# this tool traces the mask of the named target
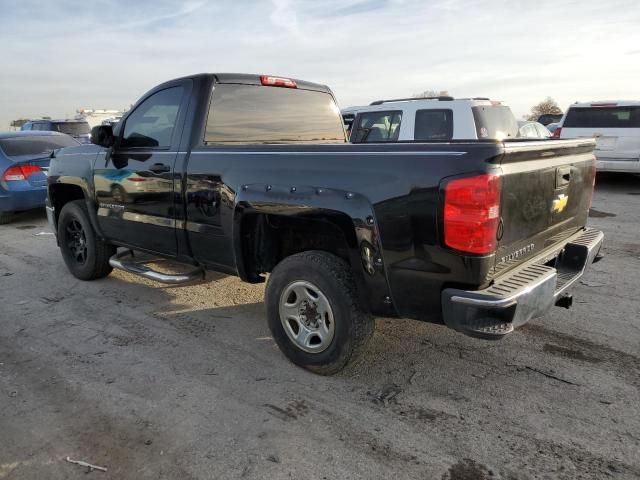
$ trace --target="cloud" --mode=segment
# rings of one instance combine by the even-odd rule
[[[69,116],[78,108],[119,108],[130,105],[145,91],[164,80],[193,73],[229,71],[285,75],[330,85],[342,106],[368,103],[374,99],[400,97],[429,89],[445,89],[457,96],[487,96],[507,101],[518,115],[550,94],[564,107],[576,100],[623,97],[640,98],[639,69],[634,46],[640,44],[640,9],[630,9],[624,0],[601,1],[591,0],[564,2],[541,0],[533,4],[519,1],[497,3],[490,0],[357,0],[194,2],[186,3],[172,0],[98,1],[89,8],[84,0],[28,1],[4,5],[0,25],[0,40],[5,68],[0,76],[0,129],[19,116]]]
[[[298,22],[296,12],[293,6],[293,2],[289,0],[273,0],[274,8],[270,16],[271,22],[277,27],[284,29],[289,34],[295,37],[300,37],[301,33]]]

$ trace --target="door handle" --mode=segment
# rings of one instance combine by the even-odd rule
[[[170,171],[171,169],[169,165],[167,165],[160,163],[156,163],[149,167],[150,171],[154,173],[165,173]]]

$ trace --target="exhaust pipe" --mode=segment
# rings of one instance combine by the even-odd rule
[[[573,300],[573,296],[571,295],[565,295],[559,298],[558,298],[555,304],[556,306],[561,307],[568,309],[572,306]]]

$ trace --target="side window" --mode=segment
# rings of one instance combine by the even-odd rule
[[[22,125],[21,130],[28,131],[32,130],[32,124],[31,122],[27,122]]]
[[[170,147],[183,94],[183,87],[172,87],[153,94],[137,107],[127,119],[125,124],[121,147]]]
[[[416,111],[414,134],[414,139],[420,141],[448,141],[452,139],[453,135],[453,114],[451,109],[429,109],[427,110],[420,110]]]
[[[367,112],[358,115],[356,128],[351,130],[351,142],[356,143],[381,142],[391,142],[398,141],[402,117],[402,111],[387,111],[383,112]]]

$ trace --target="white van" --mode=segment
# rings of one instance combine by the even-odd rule
[[[519,137],[519,126],[510,108],[497,101],[482,97],[456,99],[449,96],[406,98],[390,100],[378,100],[367,106],[350,107],[342,110],[343,121],[347,127],[351,143],[364,143],[418,141],[448,142],[454,140],[503,140]]]
[[[604,101],[602,102],[576,103],[570,106],[563,118],[558,129],[554,133],[554,137],[561,138],[596,137],[596,148],[597,170],[603,171],[640,173],[640,101]]]

